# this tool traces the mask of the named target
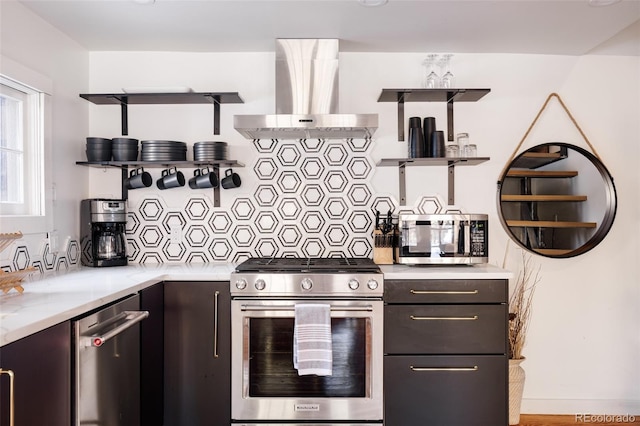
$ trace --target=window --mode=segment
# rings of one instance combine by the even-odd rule
[[[43,109],[44,93],[34,88],[0,74],[0,216],[44,216],[44,170],[43,137],[44,115]]]

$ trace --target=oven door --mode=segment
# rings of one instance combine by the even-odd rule
[[[232,422],[261,421],[367,421],[380,422],[383,417],[382,379],[383,375],[383,302],[379,300],[324,300],[307,299],[307,303],[327,303],[331,305],[331,315],[333,366],[331,376],[299,375],[293,364],[294,307],[296,303],[306,303],[302,300],[232,299]]]

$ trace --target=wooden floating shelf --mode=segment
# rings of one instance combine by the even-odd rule
[[[518,220],[507,220],[507,225],[510,227],[524,227],[547,228],[596,228],[598,223],[592,222],[584,222],[562,221],[540,221]]]
[[[544,249],[539,248],[535,249],[531,249],[538,253],[545,255],[552,256],[559,256],[566,255],[574,251],[572,250],[574,249]]]
[[[541,171],[526,169],[510,169],[506,175],[506,177],[521,178],[570,178],[574,177],[578,175],[578,171]]]
[[[587,196],[581,195],[521,195],[518,194],[514,195],[501,195],[501,201],[510,202],[581,202],[587,200]]]

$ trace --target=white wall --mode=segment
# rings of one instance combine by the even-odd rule
[[[640,195],[638,166],[640,131],[640,63],[638,58],[607,56],[479,55],[455,54],[452,66],[459,87],[491,87],[491,93],[477,103],[455,105],[455,132],[468,131],[481,156],[491,157],[491,161],[475,167],[456,168],[456,204],[467,210],[490,214],[491,263],[501,264],[508,238],[499,221],[496,206],[496,182],[504,166],[550,92],[558,92],[615,178],[619,203],[615,224],[602,244],[578,258],[556,260],[534,257],[542,269],[542,280],[537,289],[524,366],[527,373],[523,412],[542,413],[640,413],[640,279],[636,269],[640,258]],[[209,106],[149,107],[130,108],[130,135],[143,139],[224,140],[231,144],[231,158],[243,161],[249,168],[255,155],[253,146],[232,129],[232,115],[274,112],[273,54],[256,53],[230,54],[139,52],[135,53],[91,52],[90,89],[94,92],[118,91],[125,86],[188,86],[197,91],[239,91],[245,105],[222,105],[222,135],[212,137]],[[340,66],[341,112],[379,113],[380,124],[371,154],[374,160],[406,156],[406,143],[397,142],[396,104],[376,102],[382,88],[420,87],[423,54],[342,53]],[[552,140],[568,142],[589,149],[554,99],[521,149]],[[446,168],[410,168],[407,173],[408,205],[421,195],[439,194],[446,199]],[[119,108],[92,106],[90,112],[90,134],[111,137],[119,132]],[[375,190],[397,199],[397,169],[378,167],[372,181]],[[91,171],[91,195],[118,194],[117,173]],[[445,108],[443,104],[405,104],[405,116],[436,116],[439,129],[445,129]],[[243,191],[251,192],[250,170],[243,170]],[[173,194],[161,194],[169,205]],[[76,147],[76,156],[82,156],[82,147]],[[512,259],[507,267],[518,268]],[[233,201],[223,198],[223,206]]]
[[[2,0],[0,4],[1,31],[0,36],[0,54],[21,65],[53,81],[52,102],[52,144],[50,148],[51,156],[45,165],[52,177],[52,187],[46,188],[50,196],[54,197],[52,214],[54,227],[57,231],[61,245],[69,238],[77,239],[79,231],[79,200],[86,197],[88,193],[88,170],[84,167],[76,166],[75,161],[79,160],[76,147],[84,145],[84,139],[88,132],[88,103],[77,96],[88,89],[89,57],[88,51],[14,0]],[[31,237],[35,246],[29,249],[33,256],[37,251],[37,240],[42,239],[44,234]],[[29,229],[21,229],[22,233],[29,234]]]

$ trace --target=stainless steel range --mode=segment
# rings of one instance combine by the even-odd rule
[[[378,267],[369,259],[355,258],[252,258],[239,265],[231,276],[232,342],[232,424],[248,426],[266,422],[270,425],[347,425],[358,422],[358,426],[381,424],[383,419],[383,276]],[[296,307],[305,304],[321,305],[330,312],[330,337],[332,368],[329,375],[300,374],[293,362]]]

